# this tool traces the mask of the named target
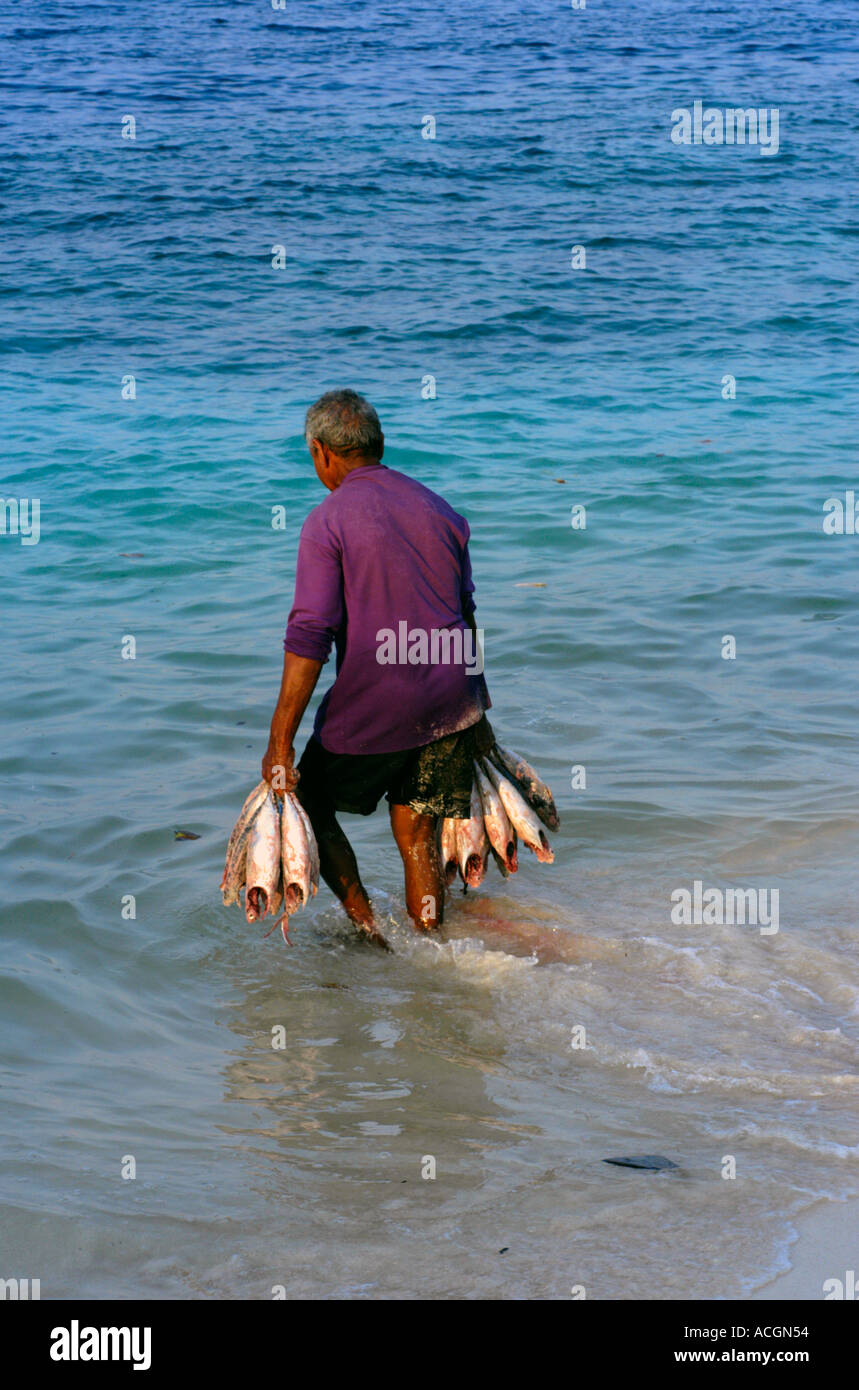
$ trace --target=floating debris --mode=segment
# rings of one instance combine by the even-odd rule
[[[653,1171],[668,1169],[676,1169],[679,1165],[664,1156],[658,1155],[636,1155],[632,1156],[615,1157],[603,1159],[604,1163],[625,1167]]]
[[[546,582],[517,582],[514,587],[523,587],[542,588],[547,587]]]
[[[182,830],[174,830],[174,839],[178,841],[189,840],[197,840],[201,837],[196,833]]]
[[[140,552],[130,553],[122,552],[120,554],[122,558],[131,558],[135,559],[140,558],[145,558],[145,553]]]

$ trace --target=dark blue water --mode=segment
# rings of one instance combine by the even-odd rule
[[[583,1279],[593,1297],[731,1296],[779,1267],[790,1214],[813,1198],[857,1193],[855,936],[857,823],[855,534],[824,534],[824,503],[856,487],[859,24],[854,3],[690,5],[677,0],[550,6],[262,3],[30,4],[2,2],[2,497],[40,501],[39,543],[0,534],[4,628],[2,1061],[10,1110],[3,1141],[6,1250],[49,1295],[108,1292],[265,1297],[281,1282],[295,1295],[563,1296]],[[564,819],[553,870],[534,865],[455,910],[447,946],[410,942],[384,818],[353,827],[360,860],[400,948],[393,962],[356,954],[328,894],[321,891],[290,956],[220,906],[216,891],[224,840],[265,748],[302,519],[321,495],[302,441],[304,410],[325,388],[364,390],[381,413],[389,462],[436,488],[468,516],[495,725],[553,783]],[[695,880],[780,889],[779,934],[671,924],[670,892]],[[703,105],[779,110],[779,147],[672,144],[673,111]],[[604,1153],[654,1150],[686,1162],[690,1185],[642,1190],[598,1163]],[[563,929],[560,964],[538,968],[503,935],[509,921],[526,932]],[[746,1184],[728,1204],[718,1162],[737,1150]],[[593,1051],[571,1054],[568,1030],[586,1024]],[[423,1154],[436,1153],[445,1180],[421,1181]],[[286,1057],[269,1045],[274,1024],[290,1033]],[[138,1179],[119,1177],[127,1153],[139,1157]],[[587,788],[572,790],[571,766],[586,767]]]

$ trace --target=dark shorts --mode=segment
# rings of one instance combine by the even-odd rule
[[[374,811],[383,794],[390,803],[408,806],[421,814],[465,818],[469,817],[475,753],[475,725],[416,749],[393,753],[354,755],[329,753],[315,737],[311,736],[297,766],[300,777],[298,792],[303,803],[318,809],[368,815]]]

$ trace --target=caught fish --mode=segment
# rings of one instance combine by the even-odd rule
[[[309,815],[297,796],[294,796],[294,803],[304,823],[307,841],[310,865],[310,882],[313,895],[317,892],[320,874],[319,852]]]
[[[220,887],[225,905],[231,905],[239,901],[239,892],[245,881],[247,853],[247,845],[254,820],[269,791],[268,783],[261,781],[246,798],[230,837],[226,855],[224,871]]]
[[[239,839],[253,820],[259,808],[266,798],[270,789],[268,783],[260,781],[249,794],[246,798],[231,834],[227,850],[227,860],[233,851]]]
[[[317,890],[320,870],[318,845],[307,813],[293,794],[283,797],[283,807],[268,783],[262,781],[247,797],[230,837],[221,888],[225,905],[239,903],[241,888],[245,888],[245,916],[250,923],[269,915],[275,918],[282,907],[285,911],[271,930],[281,927],[285,940],[289,940],[285,923],[290,915],[304,905]]]
[[[486,831],[497,862],[501,861],[506,871],[505,875],[517,871],[516,837],[498,792],[479,764],[474,762],[475,781],[479,796]]]
[[[281,831],[280,818],[271,790],[267,788],[267,793],[253,821],[248,842],[247,855],[245,910],[247,920],[251,922],[264,918],[279,891],[279,884],[281,868]]]
[[[283,808],[280,819],[280,850],[282,871],[283,914],[276,926],[280,925],[284,940],[288,942],[288,918],[310,900],[311,893],[311,854],[309,840],[315,841],[312,831],[308,834],[309,820],[307,823],[298,802],[292,792],[284,795]]]
[[[499,794],[505,811],[509,820],[523,842],[536,856],[541,862],[554,863],[554,855],[550,847],[546,836],[534,811],[513,783],[490,763],[486,762],[484,768]]]
[[[451,885],[456,876],[457,870],[456,827],[457,821],[453,818],[448,817],[441,820],[439,830],[439,856],[442,872],[447,886]]]
[[[456,819],[455,824],[455,841],[457,860],[464,883],[468,887],[477,887],[484,878],[489,855],[490,844],[484,823],[481,801],[477,787],[473,785],[472,789],[469,819]]]
[[[547,828],[554,831],[559,828],[560,820],[551,791],[527,761],[519,755],[501,747],[496,742],[489,757],[493,763],[515,783],[524,798]]]
[[[232,853],[228,855],[223,877],[220,888],[224,905],[229,906],[239,902],[241,889],[246,885],[247,848],[252,822],[247,826],[247,832],[234,849]]]
[[[504,859],[497,852],[490,842],[490,853],[503,878],[509,878],[510,871]]]
[[[276,887],[269,901],[269,905],[268,910],[270,915],[275,916],[280,911],[283,901],[283,891],[282,868],[279,872]]]

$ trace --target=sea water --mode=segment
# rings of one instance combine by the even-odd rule
[[[505,5],[155,0],[143,7],[91,2],[37,6],[3,2],[3,497],[24,503],[0,537],[3,600],[2,939],[0,951],[2,1277],[39,1278],[44,1297],[396,1298],[718,1298],[749,1294],[785,1265],[792,1217],[813,1202],[858,1194],[856,912],[857,760],[856,488],[857,30],[853,1],[687,5],[679,0]],[[327,888],[294,920],[292,949],[219,902],[224,842],[266,749],[302,519],[323,496],[302,441],[304,409],[325,388],[362,389],[381,412],[388,463],[440,491],[468,517],[494,728],[552,784],[562,818],[553,867],[524,854],[518,875],[453,897],[442,941],[414,939],[404,915],[400,868],[384,814],[344,820],[395,953],[384,957],[358,945]],[[779,147],[672,142],[676,113],[695,105],[779,111]],[[727,894],[745,888],[778,903],[778,931],[726,919]],[[655,1173],[607,1165],[605,1157],[660,1153],[678,1166]]]

